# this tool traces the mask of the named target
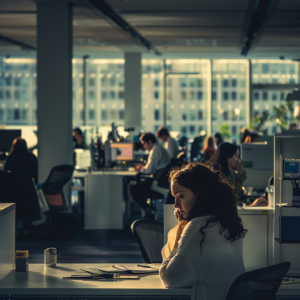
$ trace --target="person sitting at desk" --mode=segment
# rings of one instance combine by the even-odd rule
[[[252,133],[254,132],[250,133],[249,136],[248,134],[244,141],[245,144],[254,143],[256,143],[260,141],[260,138],[258,134],[256,133]]]
[[[168,152],[170,156],[170,158],[176,158],[178,153],[178,145],[175,139],[170,136],[168,131],[165,127],[161,127],[157,130],[156,135],[164,144],[164,147]]]
[[[244,229],[235,204],[235,196],[228,180],[220,171],[216,171],[210,166],[197,162],[171,171],[170,178],[172,194],[175,198],[175,217],[179,224],[169,232],[168,241],[162,251],[163,261],[159,273],[161,279],[165,287],[179,288],[181,287],[196,286],[196,300],[221,300],[225,298],[232,283],[239,275],[245,273],[245,269],[243,261],[243,239],[247,231]],[[246,287],[241,293],[254,293]]]
[[[84,137],[82,132],[80,128],[76,127],[78,128],[73,129],[73,148],[76,149],[84,149],[85,147]]]
[[[221,144],[220,145],[216,152],[209,161],[209,163],[215,163],[219,164],[221,168],[221,172],[234,184],[235,188],[235,192],[238,200],[242,197],[243,193],[243,184],[246,179],[246,172],[244,169],[243,163],[239,156],[239,150],[238,146],[226,142]]]
[[[20,137],[19,137],[15,139],[14,138],[10,152],[10,153],[6,161],[4,166],[4,170],[9,171],[18,171],[26,173],[30,175],[34,180],[37,185],[38,181],[38,161],[35,155],[30,152],[28,152],[27,144],[25,140]]]
[[[136,171],[143,174],[154,175],[157,171],[165,168],[170,162],[170,157],[166,149],[157,143],[156,137],[152,133],[148,132],[141,135],[140,140],[142,144],[144,149],[150,151],[146,165],[137,164],[135,167]],[[147,218],[153,218],[154,215],[147,201],[148,198],[158,198],[162,196],[160,194],[151,190],[152,178],[150,179],[146,179],[143,181],[141,181],[137,184],[131,186],[131,194],[133,198],[141,207],[145,212]]]

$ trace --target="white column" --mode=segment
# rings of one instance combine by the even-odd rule
[[[125,102],[125,128],[130,127],[134,127],[135,129],[133,134],[138,134],[141,129],[141,117],[142,91],[142,74],[141,53],[125,53],[125,71],[124,69],[125,78],[124,76],[125,82],[124,94]]]
[[[41,182],[45,180],[54,166],[62,164],[73,164],[72,153],[72,47],[73,49],[72,41],[73,37],[72,30],[72,9],[70,4],[66,2],[49,2],[37,2],[37,83],[38,97],[38,148],[39,170],[39,181]]]

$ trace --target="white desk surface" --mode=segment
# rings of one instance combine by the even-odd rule
[[[0,203],[0,216],[4,215],[14,209],[15,209],[15,204],[13,203]]]
[[[154,275],[143,277],[138,280],[105,281],[89,280],[75,280],[63,279],[60,277],[69,276],[75,274],[82,274],[79,269],[89,266],[111,266],[111,264],[58,264],[56,268],[47,268],[42,264],[29,264],[29,272],[17,272],[13,271],[0,282],[0,295],[85,295],[97,295],[106,296],[113,295],[128,296],[130,295],[143,296],[147,295],[152,296],[172,296],[174,295],[189,296],[194,300],[195,288],[165,288],[162,283],[158,275]]]

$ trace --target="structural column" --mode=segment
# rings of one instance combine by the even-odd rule
[[[72,160],[72,52],[73,48],[72,41],[73,37],[72,28],[72,8],[70,4],[66,2],[44,2],[37,2],[37,71],[38,119],[38,149],[39,171],[39,181],[41,182],[45,180],[54,166],[62,164],[73,164]]]
[[[141,97],[142,85],[142,74],[141,53],[125,53],[125,68],[124,72],[125,76],[125,87],[124,91],[125,105],[125,128],[132,127],[135,129],[133,134],[138,134],[141,129],[141,122],[142,118],[141,113],[142,101]]]

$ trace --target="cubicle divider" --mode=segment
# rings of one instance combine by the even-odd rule
[[[14,270],[15,256],[15,203],[0,203],[0,281],[10,273]]]
[[[300,274],[300,259],[299,255],[300,251],[300,239],[299,228],[296,224],[300,222],[300,207],[295,207],[292,202],[293,194],[293,186],[290,180],[282,180],[281,167],[282,169],[282,159],[300,159],[300,135],[287,133],[286,135],[282,134],[275,137],[275,146],[274,173],[275,195],[274,218],[274,237],[273,241],[274,247],[274,264],[286,261],[291,262],[290,274]],[[284,239],[282,232],[288,230],[289,236],[288,240]],[[290,227],[286,228],[286,223],[289,223]]]

